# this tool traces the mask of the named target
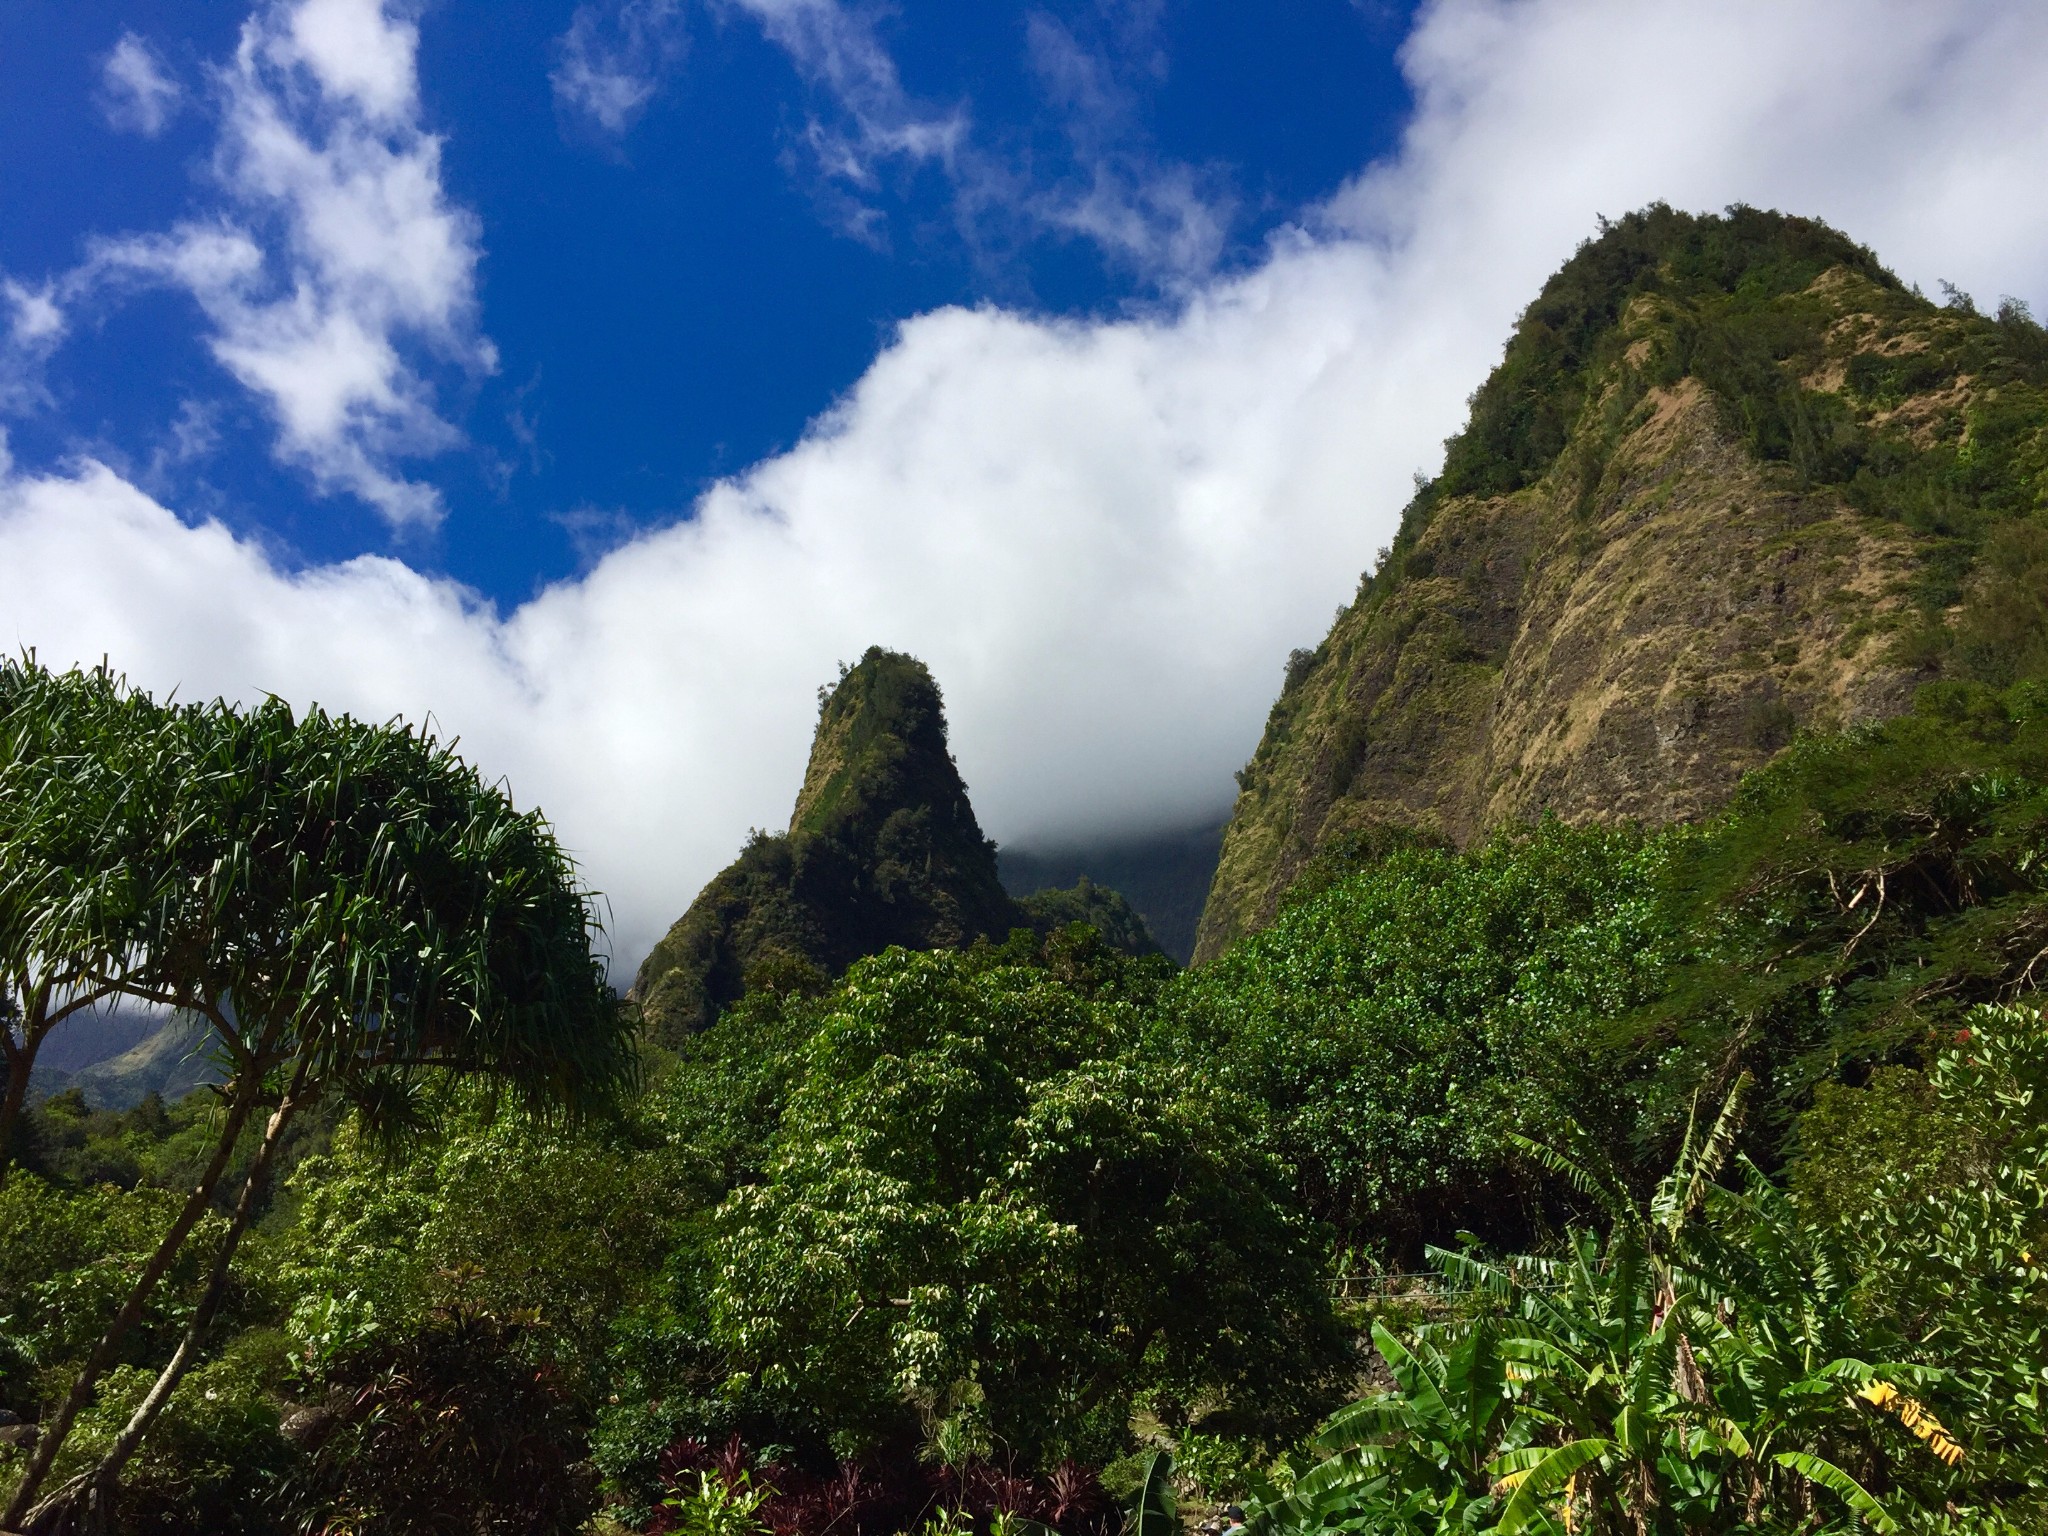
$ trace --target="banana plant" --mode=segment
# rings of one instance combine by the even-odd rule
[[[1844,1267],[1830,1265],[1784,1203],[1751,1168],[1751,1204],[1743,1209],[1716,1181],[1732,1150],[1750,1077],[1740,1077],[1703,1138],[1691,1123],[1676,1161],[1642,1211],[1576,1159],[1532,1145],[1533,1151],[1605,1205],[1615,1221],[1606,1243],[1578,1236],[1564,1262],[1515,1262],[1536,1281],[1522,1295],[1522,1330],[1502,1342],[1507,1358],[1528,1372],[1524,1413],[1547,1422],[1546,1447],[1503,1454],[1494,1467],[1510,1493],[1498,1536],[1512,1536],[1539,1521],[1548,1498],[1583,1506],[1595,1523],[1649,1532],[1674,1520],[1689,1529],[1754,1523],[1774,1499],[1804,1508],[1814,1486],[1834,1493],[1855,1523],[1896,1531],[1888,1509],[1826,1452],[1849,1440],[1869,1444],[1852,1391],[1879,1371],[1848,1352]],[[1723,1239],[1693,1220],[1711,1204],[1740,1241]],[[1888,1365],[1891,1376],[1921,1380],[1929,1373]]]
[[[1549,1505],[1558,1498],[1594,1510],[1665,1505],[1666,1463],[1695,1407],[1673,1384],[1683,1381],[1684,1309],[1669,1304],[1669,1276],[1645,1252],[1639,1227],[1621,1227],[1604,1243],[1590,1233],[1574,1234],[1565,1257],[1497,1265],[1446,1252],[1435,1255],[1441,1267],[1512,1305],[1498,1348],[1516,1395],[1515,1412],[1523,1444],[1503,1446],[1486,1467],[1507,1497],[1496,1528],[1503,1535],[1549,1525]]]
[[[1345,1511],[1372,1510],[1380,1528],[1443,1531],[1485,1529],[1498,1505],[1489,1469],[1513,1420],[1498,1329],[1484,1318],[1466,1328],[1425,1327],[1407,1344],[1376,1323],[1373,1339],[1395,1380],[1396,1389],[1354,1402],[1332,1418],[1312,1443],[1327,1459],[1302,1473],[1283,1497],[1268,1490],[1247,1522],[1254,1536],[1310,1530],[1333,1524],[1350,1527]]]
[[[1502,1346],[1524,1384],[1523,1415],[1541,1425],[1535,1445],[1504,1453],[1493,1466],[1509,1496],[1498,1530],[1507,1536],[1545,1520],[1548,1501],[1562,1497],[1567,1512],[1582,1504],[1598,1525],[1621,1519],[1647,1530],[1672,1506],[1718,1502],[1720,1479],[1704,1473],[1698,1451],[1743,1443],[1742,1429],[1713,1410],[1693,1341],[1707,1324],[1676,1261],[1730,1151],[1751,1079],[1738,1078],[1704,1137],[1694,1116],[1674,1166],[1658,1184],[1646,1207],[1637,1206],[1592,1160],[1522,1139],[1524,1150],[1598,1202],[1612,1219],[1607,1239],[1576,1232],[1559,1259],[1520,1259],[1503,1266],[1464,1262],[1466,1277],[1515,1302],[1519,1324]]]
[[[1511,1496],[1497,1530],[1511,1536],[1539,1520],[1545,1502],[1562,1496],[1568,1517],[1580,1505],[1596,1525],[1648,1532],[1674,1520],[1688,1529],[1754,1523],[1773,1500],[1805,1507],[1815,1485],[1837,1496],[1854,1520],[1882,1531],[1897,1529],[1895,1519],[1859,1481],[1826,1453],[1846,1440],[1867,1446],[1866,1422],[1850,1393],[1881,1373],[1846,1350],[1846,1267],[1830,1265],[1777,1195],[1738,1210],[1717,1181],[1732,1151],[1749,1077],[1737,1080],[1704,1137],[1692,1121],[1675,1164],[1641,1210],[1579,1159],[1525,1142],[1534,1155],[1600,1201],[1614,1221],[1605,1243],[1581,1233],[1561,1261],[1517,1261],[1533,1282],[1521,1295],[1522,1330],[1503,1342],[1504,1352],[1529,1375],[1523,1412],[1546,1423],[1545,1446],[1504,1454],[1494,1465]],[[1740,1241],[1721,1239],[1694,1219],[1712,1204]],[[1919,1381],[1928,1373],[1894,1365],[1891,1376]]]
[[[1172,1479],[1174,1465],[1171,1453],[1162,1450],[1154,1452],[1147,1462],[1145,1475],[1133,1501],[1126,1523],[1127,1536],[1178,1536],[1179,1522],[1175,1492]]]
[[[1854,1272],[1837,1233],[1802,1220],[1787,1194],[1749,1163],[1744,1191],[1715,1193],[1717,1221],[1688,1246],[1688,1275],[1693,1288],[1707,1299],[1719,1403],[1748,1430],[1739,1479],[1749,1485],[1745,1507],[1753,1520],[1786,1471],[1829,1488],[1882,1529],[1887,1516],[1872,1515],[1860,1485],[1839,1467],[1844,1460],[1884,1472],[1891,1481],[1903,1470],[1887,1446],[1906,1436],[1918,1439],[1928,1466],[1952,1467],[1964,1457],[1963,1447],[1922,1399],[1949,1389],[1948,1372],[1899,1359],[1904,1341],[1881,1332],[1858,1304]]]
[[[1373,1336],[1397,1386],[1339,1412],[1314,1443],[1327,1459],[1300,1471],[1287,1491],[1260,1491],[1252,1536],[1300,1536],[1327,1529],[1363,1532],[1616,1533],[1746,1530],[1789,1512],[1805,1530],[1898,1529],[1892,1514],[1831,1454],[1888,1413],[1935,1450],[1939,1421],[1899,1386],[1924,1387],[1927,1372],[1864,1363],[1830,1290],[1817,1305],[1799,1296],[1797,1265],[1813,1259],[1780,1228],[1790,1213],[1716,1192],[1747,1084],[1740,1081],[1703,1136],[1689,1131],[1677,1163],[1644,1205],[1632,1203],[1585,1158],[1532,1148],[1610,1211],[1608,1235],[1574,1232],[1556,1256],[1490,1261],[1462,1252],[1432,1250],[1431,1259],[1451,1283],[1485,1300],[1491,1314],[1464,1326],[1426,1328],[1405,1343],[1380,1326]],[[1712,1242],[1696,1218],[1710,1208],[1734,1236]]]

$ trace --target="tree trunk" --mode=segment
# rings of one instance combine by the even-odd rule
[[[0,1098],[0,1188],[4,1188],[13,1161],[12,1154],[16,1130],[24,1104],[29,1079],[46,1026],[42,1019],[47,1003],[47,988],[39,988],[24,1001],[20,1013],[21,1043],[17,1046],[13,1039],[13,1023],[0,1017],[0,1046],[6,1058],[7,1078],[4,1098]]]
[[[110,1509],[119,1475],[155,1421],[195,1357],[227,1287],[233,1256],[253,1216],[265,1180],[285,1129],[298,1105],[298,1094],[304,1074],[302,1066],[300,1077],[273,1112],[240,1194],[228,1230],[220,1244],[206,1288],[173,1355],[91,1478],[103,1506]]]
[[[10,1037],[5,1043],[5,1064],[7,1075],[4,1097],[0,1097],[0,1189],[4,1189],[13,1161],[12,1155],[15,1133],[25,1099],[28,1078],[33,1064],[33,1051],[25,1047],[17,1048]]]
[[[0,1514],[0,1528],[16,1528],[32,1504],[76,1418],[88,1400],[98,1380],[112,1364],[120,1342],[139,1319],[154,1290],[177,1256],[186,1238],[205,1211],[233,1153],[234,1147],[262,1092],[264,1068],[260,1055],[244,1065],[212,1157],[198,1182],[141,1273],[120,1310],[101,1337],[53,1418],[41,1428],[36,1448],[4,1514]]]
[[[1639,1458],[1635,1468],[1637,1488],[1633,1518],[1637,1536],[1651,1536],[1656,1527],[1660,1505],[1654,1467],[1649,1463]]]

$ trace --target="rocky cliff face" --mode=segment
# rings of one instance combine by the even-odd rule
[[[1466,844],[1503,824],[1532,818],[1678,820],[1710,811],[1799,728],[1838,728],[1907,709],[1918,684],[1947,674],[1999,682],[2042,661],[2048,569],[2047,338],[2016,308],[1989,319],[1958,303],[1940,308],[1903,289],[1869,254],[1819,224],[1745,210],[1706,220],[1655,209],[1610,227],[1551,280],[1475,401],[1472,425],[1448,444],[1445,473],[1419,492],[1391,549],[1318,649],[1296,655],[1238,799],[1200,927],[1198,961],[1270,919],[1289,884],[1316,853],[1399,830]]]
[[[916,949],[959,946],[1021,928],[1045,929],[1072,921],[1088,921],[1120,948],[1151,949],[1142,922],[1117,893],[1092,885],[1013,902],[998,880],[996,848],[982,833],[948,746],[941,694],[925,665],[911,657],[872,647],[824,699],[805,778],[785,834],[760,834],[705,888],[642,965],[633,990],[654,1039],[672,1042],[709,1024],[751,985],[804,986],[838,973],[855,960],[895,945]]]

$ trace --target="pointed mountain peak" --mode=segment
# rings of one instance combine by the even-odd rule
[[[793,839],[830,835],[868,843],[892,813],[919,806],[979,844],[981,840],[964,784],[949,753],[941,692],[926,666],[914,657],[872,646],[853,667],[843,667],[837,686],[824,696],[804,783],[795,803],[788,831]]]
[[[1269,921],[1303,872],[1354,863],[1394,837],[1418,835],[1462,846],[1542,817],[1660,824],[1708,815],[1802,729],[1832,730],[1901,713],[1930,680],[2003,686],[2048,656],[2048,555],[2034,487],[2048,446],[2048,337],[2016,303],[1984,316],[1959,294],[1942,307],[1907,289],[1863,247],[1817,221],[1737,206],[1723,215],[1691,215],[1658,205],[1609,223],[1554,274],[1521,318],[1434,480],[1420,484],[1397,533],[1321,645],[1291,657],[1262,742],[1246,769],[1199,930],[1198,962]]]
[[[784,988],[815,983],[895,944],[915,949],[961,946],[1023,926],[1043,932],[1080,920],[1094,925],[1119,947],[1142,953],[1154,947],[1135,911],[1113,891],[1091,888],[1012,900],[999,882],[995,846],[983,835],[948,744],[941,692],[925,665],[911,656],[874,647],[841,672],[836,686],[821,692],[819,721],[803,785],[784,835],[759,834],[703,891],[644,962],[633,990],[654,1037],[671,1044],[711,1023],[752,985]]]

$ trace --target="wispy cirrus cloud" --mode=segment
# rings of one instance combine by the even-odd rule
[[[971,125],[964,109],[920,103],[904,87],[893,58],[880,39],[872,13],[832,0],[705,0],[719,17],[745,17],[786,56],[811,97],[802,129],[792,147],[794,163],[814,182],[829,218],[854,237],[877,242],[884,215],[873,199],[890,167],[937,164],[949,175],[960,174]],[[684,52],[688,18],[683,0],[585,0],[556,42],[556,66],[549,74],[558,109],[589,127],[616,137],[628,131],[667,82]]]
[[[5,326],[0,332],[0,411],[31,409],[45,404],[49,396],[42,382],[42,369],[63,339],[67,329],[67,320],[54,284],[30,286],[10,278],[0,280],[0,298],[5,304]]]
[[[686,50],[682,0],[611,0],[579,5],[568,28],[556,41],[556,63],[549,77],[559,109],[613,136],[626,133],[652,100]]]
[[[110,126],[152,138],[164,130],[182,103],[183,89],[148,42],[134,31],[126,31],[102,62],[99,95],[99,105]]]
[[[11,279],[7,291],[16,313],[3,377],[31,378],[61,334],[65,311],[102,305],[140,285],[167,286],[189,294],[206,320],[205,342],[216,361],[266,406],[277,428],[276,455],[306,471],[321,492],[352,494],[373,506],[396,528],[431,526],[444,510],[437,490],[402,473],[400,460],[448,448],[460,435],[439,414],[425,368],[441,364],[480,374],[496,367],[495,349],[479,329],[475,289],[481,234],[476,217],[447,198],[441,175],[441,141],[419,121],[416,24],[378,0],[273,0],[243,25],[234,55],[213,73],[219,121],[206,209],[167,230],[96,238],[84,263],[32,290]]]
[[[810,118],[806,134],[822,168],[859,186],[873,186],[884,161],[946,162],[958,154],[971,125],[962,107],[937,108],[914,99],[904,87],[893,57],[880,40],[871,15],[835,0],[725,0],[728,5],[753,17],[767,37],[788,56],[802,78],[821,93],[825,107]]]
[[[1032,169],[981,139],[968,101],[930,102],[907,89],[872,8],[845,0],[705,0],[714,13],[748,18],[788,60],[808,95],[803,125],[787,155],[792,169],[809,183],[826,218],[843,232],[873,245],[885,244],[896,174],[933,171],[950,184],[955,225],[969,244],[984,250],[1050,235],[1089,241],[1111,261],[1153,278],[1176,283],[1212,269],[1228,233],[1233,201],[1217,173],[1159,160],[1144,143],[1123,72],[1163,72],[1156,0],[1106,3],[1100,20],[1108,47],[1087,48],[1067,25],[1043,11],[1027,15],[1026,52],[1071,152],[1056,170]],[[686,16],[682,0],[593,0],[579,7],[557,44],[558,64],[551,76],[558,106],[608,134],[624,134],[664,85],[681,53]]]
[[[1221,255],[1233,221],[1236,203],[1224,172],[1161,159],[1153,152],[1141,128],[1131,76],[1157,80],[1170,67],[1158,39],[1159,5],[1146,2],[1104,6],[1097,22],[1104,36],[1087,42],[1066,22],[1046,11],[1032,12],[1026,23],[1027,57],[1045,100],[1053,110],[1070,147],[1070,168],[1027,193],[1030,213],[1047,227],[1088,239],[1114,259],[1148,274],[1181,283],[1211,271]]]

